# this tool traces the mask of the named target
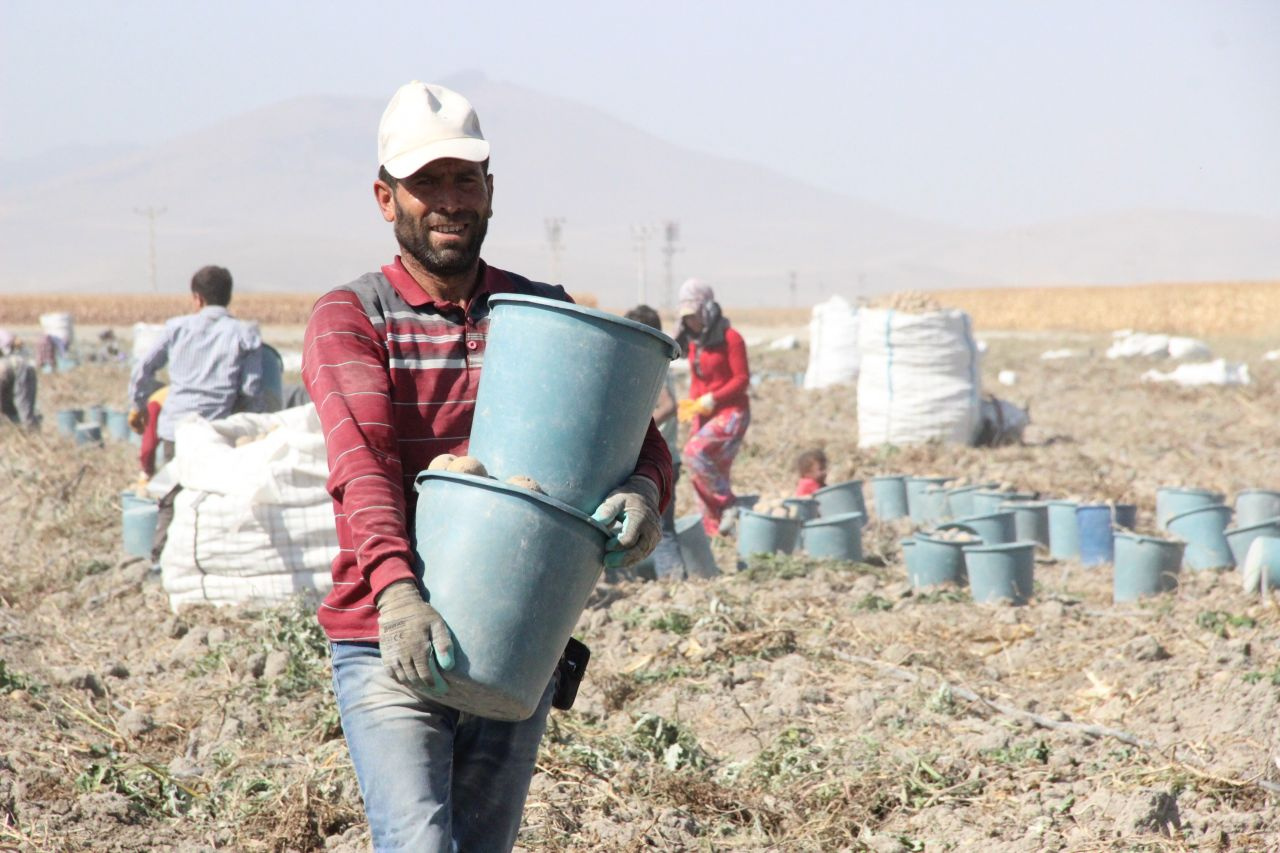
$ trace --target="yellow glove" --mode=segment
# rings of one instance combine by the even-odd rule
[[[677,419],[682,423],[686,423],[701,415],[710,415],[714,409],[714,398],[709,392],[698,398],[681,400],[678,405]]]
[[[147,417],[145,412],[136,408],[131,408],[128,415],[128,425],[133,432],[140,434],[144,432],[147,420]]]

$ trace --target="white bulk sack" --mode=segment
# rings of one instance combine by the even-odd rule
[[[815,389],[841,384],[851,384],[857,379],[859,368],[858,331],[858,309],[840,296],[835,296],[813,307],[810,325],[810,349],[809,360],[803,383],[804,389]]]
[[[980,394],[979,357],[968,313],[953,309],[914,315],[888,309],[863,309],[859,312],[858,343],[861,363],[858,380],[859,446],[866,447],[887,444],[903,445],[937,440],[960,444],[973,444],[980,426]]]
[[[325,487],[328,473],[323,437],[313,404],[269,414],[238,414],[215,422],[192,416],[177,426],[176,458],[166,469],[184,487],[175,500],[175,514],[161,558],[162,581],[174,610],[187,603],[229,604],[243,602],[278,603],[303,590],[324,594],[331,586],[330,564],[338,549],[331,499]]]

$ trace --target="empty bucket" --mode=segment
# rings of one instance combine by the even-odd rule
[[[1183,559],[1183,543],[1125,532],[1115,533],[1113,581],[1113,599],[1116,603],[1131,601],[1176,589],[1178,572]]]
[[[128,423],[128,416],[126,412],[112,409],[106,412],[106,425],[107,433],[113,440],[128,441],[133,434]]]
[[[871,479],[873,498],[877,517],[881,520],[894,520],[908,516],[908,509],[904,477],[899,475],[877,476]]]
[[[927,516],[927,510],[924,500],[924,492],[927,487],[943,485],[954,478],[939,476],[910,476],[905,478],[906,501],[909,518],[918,523],[928,523]]]
[[[804,524],[802,537],[804,548],[808,556],[858,562],[862,560],[861,531],[866,516],[859,512],[850,512],[831,516],[823,515]]]
[[[916,534],[912,557],[913,567],[909,567],[909,581],[914,588],[925,588],[942,584],[964,584],[965,578],[964,546],[976,543],[940,539],[924,534]]]
[[[819,503],[816,499],[801,497],[784,498],[783,504],[789,514],[803,522],[817,518],[819,514]]]
[[[1047,548],[1049,544],[1048,504],[1036,501],[1019,501],[1000,505],[1000,510],[1012,513],[1014,517],[1016,541],[1035,542]]]
[[[75,437],[76,429],[83,420],[84,412],[80,409],[66,409],[58,411],[56,415],[56,421],[59,432],[68,437]]]
[[[1166,518],[1166,530],[1186,543],[1183,555],[1182,566],[1195,571],[1218,568],[1229,568],[1237,564],[1226,538],[1225,532],[1233,514],[1229,507],[1220,504],[1200,506]]]
[[[1010,512],[996,512],[983,515],[977,515],[956,519],[953,523],[975,532],[984,544],[1003,544],[1016,541],[1014,515]]]
[[[1275,517],[1252,525],[1225,530],[1225,536],[1236,566],[1243,565],[1249,547],[1253,540],[1259,536],[1280,537],[1280,517]]]
[[[139,499],[135,497],[131,503],[126,503],[122,512],[122,541],[124,553],[136,557],[150,557],[152,551],[158,515],[158,503],[148,499]]]
[[[443,674],[449,690],[435,701],[481,716],[501,720],[524,720],[535,710],[601,571],[607,531],[583,513],[552,498],[495,480],[434,470],[417,476],[416,545],[417,565],[430,601],[453,632],[455,668]]]
[[[557,300],[521,295],[498,295],[490,298],[491,318],[468,450],[500,481],[515,475],[531,476],[551,496],[587,513],[594,512],[605,495],[632,473],[651,418],[652,409],[667,374],[669,362],[680,353],[675,341],[643,324]]]
[[[811,497],[819,502],[820,516],[825,517],[841,515],[848,513],[861,513],[865,519],[867,512],[863,492],[862,480],[851,480],[845,482],[829,485],[814,492]]]
[[[740,510],[737,524],[738,528],[737,552],[740,559],[745,562],[751,555],[762,553],[792,553],[796,546],[801,530],[802,524],[801,520],[787,516],[766,515],[747,510]]]
[[[1162,530],[1166,530],[1168,521],[1171,517],[1199,507],[1223,504],[1224,496],[1220,493],[1201,488],[1161,487],[1156,491],[1156,528]],[[1280,515],[1279,511],[1271,515]]]
[[[1025,605],[1033,594],[1035,542],[1016,542],[995,545],[971,545],[964,548],[965,565],[973,600],[980,603],[1008,600],[1015,605]]]
[[[1123,503],[1118,503],[1113,505],[1112,512],[1113,522],[1114,526],[1128,530],[1134,530],[1136,526],[1137,508],[1135,504]]]
[[[102,444],[102,429],[98,424],[94,423],[81,424],[76,427],[74,440],[77,445]]]
[[[687,574],[691,577],[709,578],[719,575],[719,570],[709,540],[705,532],[700,514],[693,514],[675,520],[675,533]]]
[[[1078,527],[1075,512],[1077,504],[1073,501],[1059,500],[1052,500],[1047,502],[1049,533],[1049,554],[1058,559],[1077,559],[1080,555]]]
[[[1248,527],[1271,518],[1280,517],[1280,492],[1262,489],[1251,489],[1240,492],[1236,495],[1235,504],[1236,523],[1238,527]]]
[[[948,505],[952,517],[963,517],[977,514],[973,507],[973,498],[975,493],[979,491],[989,491],[996,487],[993,483],[974,484],[948,489],[947,493]]]
[[[1110,504],[1080,504],[1076,508],[1077,531],[1081,562],[1088,567],[1112,563],[1114,556],[1114,534],[1112,524],[1112,509]]]

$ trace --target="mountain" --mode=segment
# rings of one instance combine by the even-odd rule
[[[662,303],[665,284],[659,225],[668,218],[679,222],[680,238],[672,261],[673,280],[695,275],[711,280],[727,305],[808,303],[826,294],[1029,282],[1082,283],[1180,279],[1274,277],[1280,269],[1280,222],[1198,214],[1127,214],[999,232],[965,230],[921,220],[789,178],[768,168],[721,158],[660,139],[597,109],[471,73],[445,82],[471,98],[494,150],[495,210],[484,255],[490,262],[539,279],[552,278],[545,221],[563,218],[560,280],[573,292],[593,292],[606,304],[624,306],[639,299],[638,224],[651,227],[644,254],[648,301]],[[0,291],[130,292],[150,289],[147,208],[164,209],[155,220],[159,288],[165,292],[185,292],[191,272],[207,262],[229,266],[241,290],[319,292],[387,262],[395,251],[390,229],[377,213],[370,188],[376,169],[376,128],[384,100],[311,95],[249,112],[156,145],[114,152],[94,150],[42,158],[41,163],[0,164],[0,244]]]

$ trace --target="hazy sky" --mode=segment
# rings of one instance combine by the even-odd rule
[[[34,157],[70,145],[149,144],[264,104],[303,94],[356,94],[385,99],[405,80],[442,78],[466,69],[591,104],[671,142],[773,167],[781,172],[904,212],[958,224],[999,226],[1131,208],[1167,208],[1280,216],[1280,0],[1152,0],[792,2],[554,2],[239,2],[0,0],[0,161]]]

